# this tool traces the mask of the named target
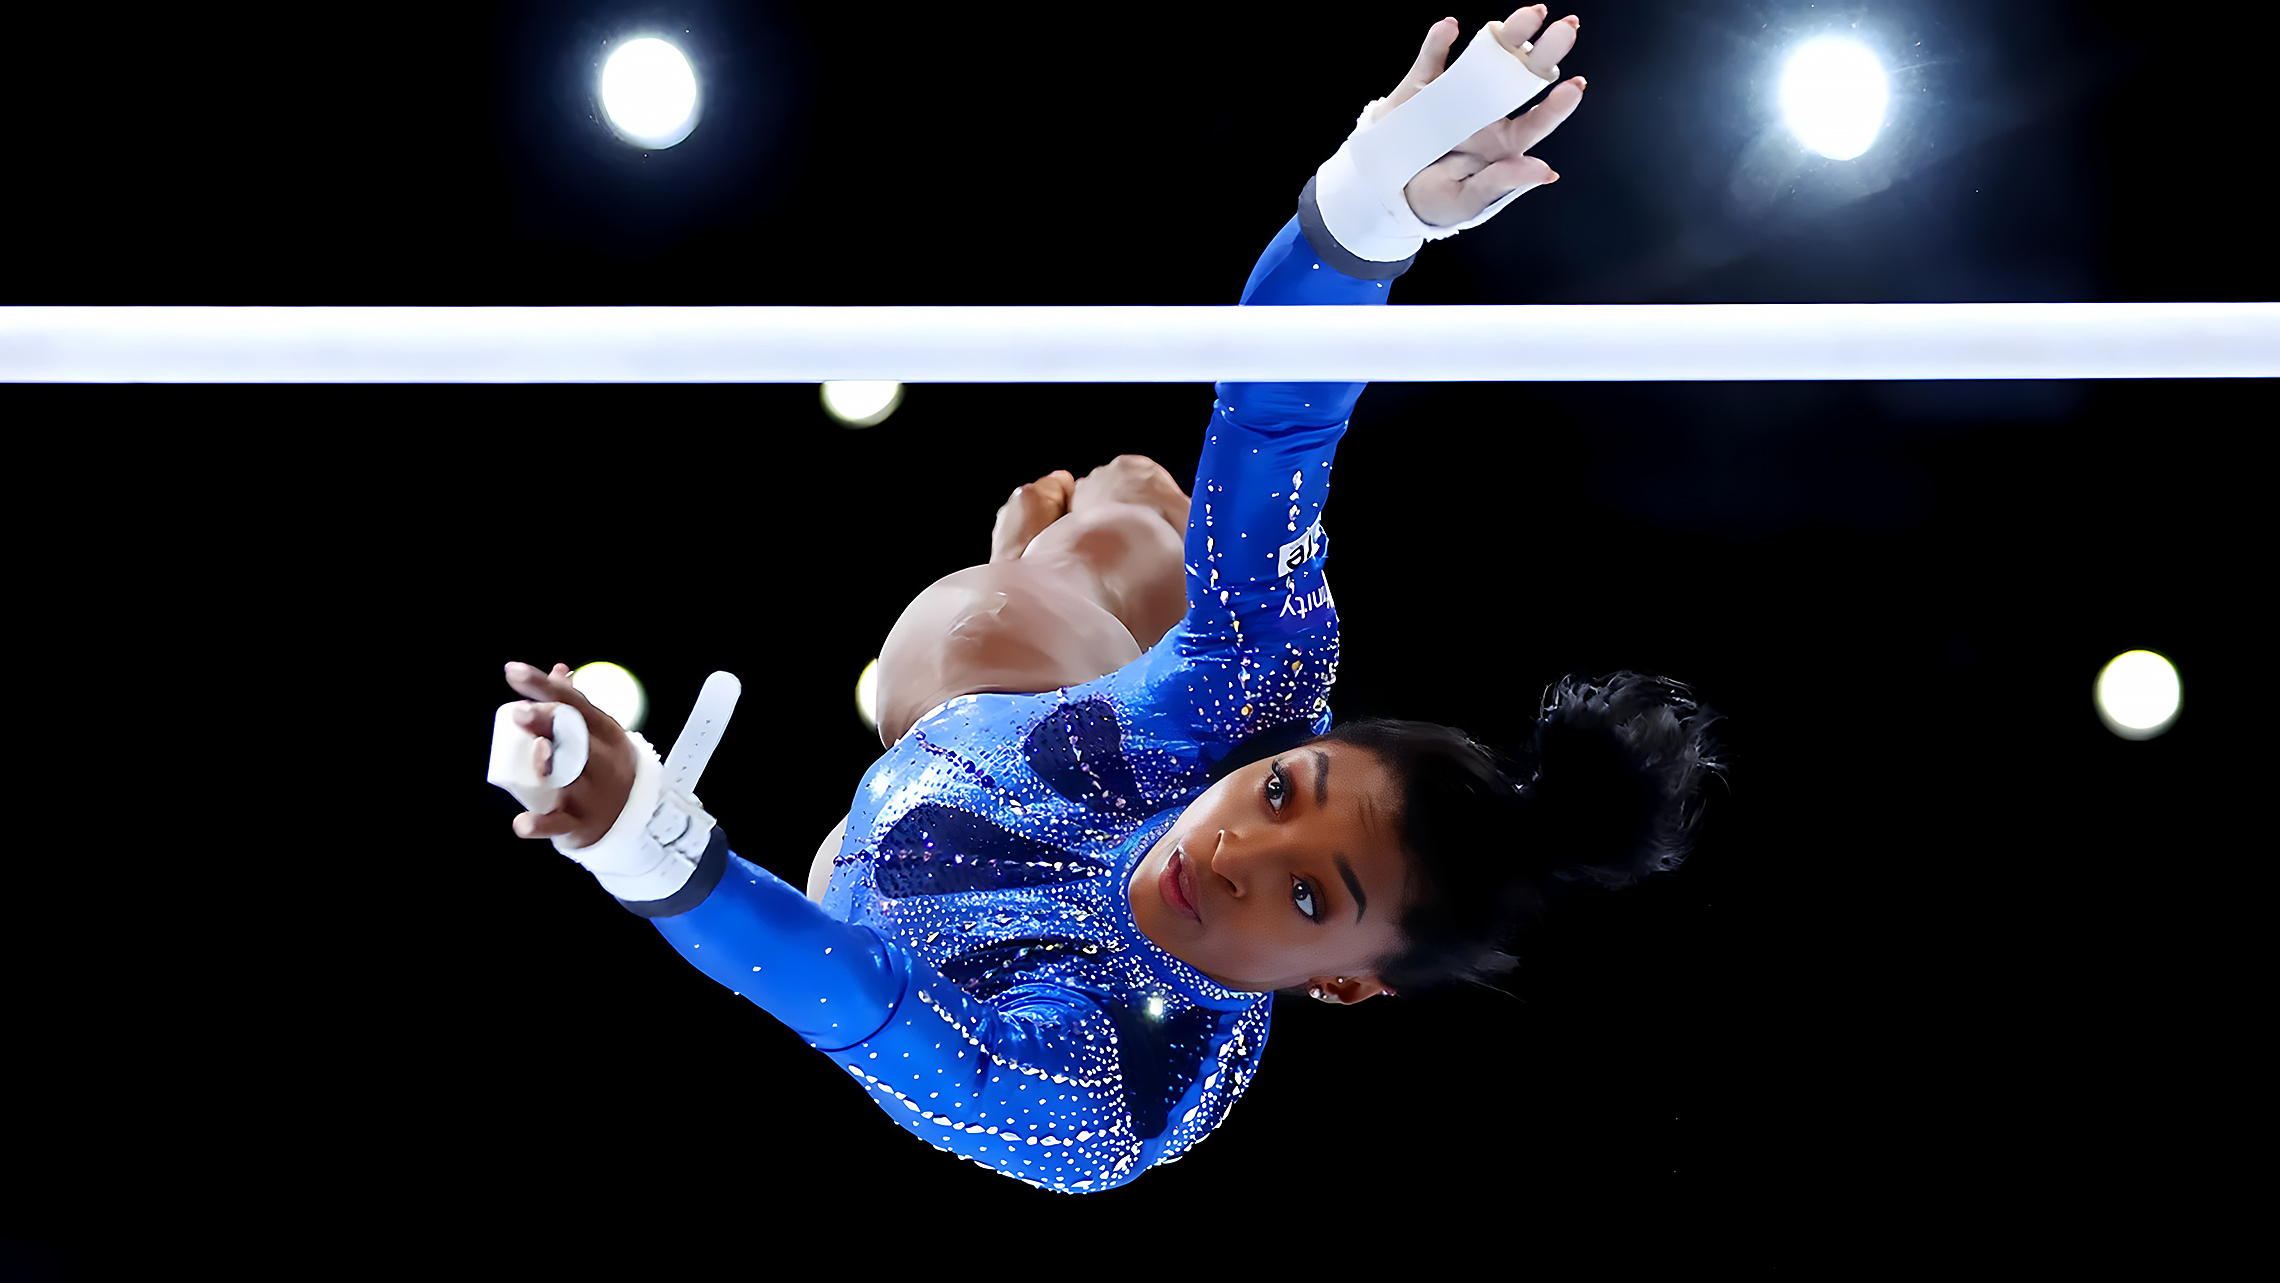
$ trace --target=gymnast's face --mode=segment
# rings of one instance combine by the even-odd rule
[[[1349,1002],[1377,995],[1381,987],[1369,968],[1395,948],[1408,868],[1395,824],[1401,798],[1396,777],[1373,752],[1330,741],[1305,746],[1231,772],[1190,805],[1139,865],[1127,893],[1139,927],[1155,944],[1231,990],[1264,992],[1317,983]],[[1160,879],[1180,853],[1195,916],[1167,901]]]

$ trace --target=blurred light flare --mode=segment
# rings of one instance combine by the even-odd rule
[[[1889,81],[1878,57],[1860,41],[1831,35],[1808,40],[1792,51],[1782,74],[1778,96],[1785,124],[1808,148],[1831,160],[1851,160],[1868,151],[1883,125],[1890,101]]]
[[[1937,67],[1952,59],[1927,54],[1907,18],[1882,19],[1864,12],[1847,20],[1817,7],[1735,33],[1764,51],[1747,76],[1746,128],[1729,160],[1720,220],[1700,220],[1669,252],[1665,266],[1637,269],[1653,279],[1631,287],[1633,293],[1658,292],[1762,250],[1769,237],[1834,214],[1974,145],[1979,139],[1958,134],[1959,119],[1925,117],[1928,104],[1943,101]]]
[[[572,685],[598,709],[615,720],[628,732],[639,731],[646,717],[647,701],[643,683],[625,668],[609,661],[594,661],[576,668],[571,675]]]
[[[878,658],[873,658],[860,673],[856,686],[855,699],[858,715],[866,728],[876,731],[878,724],[876,702],[878,683]]]
[[[2166,732],[2174,724],[2181,709],[2181,683],[2175,666],[2163,655],[2139,648],[2114,657],[2099,673],[2093,689],[2093,704],[2107,728],[2121,738],[2136,740],[2150,739]]]
[[[684,140],[695,127],[699,95],[696,77],[688,59],[677,46],[659,37],[647,36],[630,39],[607,56],[598,78],[598,90],[603,110],[613,129],[629,142],[648,148],[667,148]]]
[[[898,381],[863,380],[825,381],[821,386],[820,398],[826,413],[844,427],[858,429],[874,426],[891,416],[903,401],[903,384]]]

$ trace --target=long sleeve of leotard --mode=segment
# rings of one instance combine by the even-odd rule
[[[1334,455],[1366,383],[1221,383],[1195,476],[1184,548],[1188,610],[1161,644],[1104,681],[1158,724],[1150,728],[1161,740],[1189,739],[1214,760],[1238,742],[1281,727],[1301,734],[1329,729],[1328,699],[1338,655],[1337,611],[1325,576],[1328,543],[1320,519],[1329,491]],[[1329,239],[1314,211],[1310,182],[1298,215],[1282,228],[1256,266],[1239,300],[1242,305],[1385,305],[1393,278],[1410,265],[1356,261]]]
[[[1170,1153],[1160,1123],[1144,1137],[1133,1121],[1153,1092],[1156,1114],[1185,1091],[1153,1051],[1164,1035],[1123,1003],[1064,976],[1018,984],[979,1001],[911,950],[872,929],[836,919],[780,878],[736,855],[718,828],[694,877],[670,900],[622,904],[648,918],[689,963],[769,1013],[847,1070],[892,1119],[930,1143],[1046,1189],[1096,1193],[1128,1182]],[[1211,738],[1262,720],[1286,722],[1294,699],[1313,717],[1335,650],[1334,615],[1321,579],[1324,544],[1316,527],[1335,444],[1363,384],[1221,384],[1198,474],[1187,540],[1189,612],[1175,639],[1126,666],[1161,688],[1145,715],[1167,734]],[[1271,242],[1242,292],[1244,304],[1384,303],[1387,280],[1361,280],[1325,265],[1305,227],[1312,215],[1311,184],[1298,215]],[[1207,691],[1229,721],[1227,728],[1193,725],[1197,713],[1175,714],[1182,662],[1192,691]]]
[[[988,1002],[976,1000],[910,951],[870,928],[836,920],[782,879],[736,855],[718,828],[685,890],[666,901],[620,904],[653,920],[663,936],[700,971],[762,1008],[848,1071],[895,1121],[934,1145],[1044,1188],[1090,1193],[1127,1183],[1151,1164],[1149,1138],[1137,1137],[1114,1057],[1121,1040],[1146,1037],[1135,1016],[1102,995],[1068,983],[1020,984]]]

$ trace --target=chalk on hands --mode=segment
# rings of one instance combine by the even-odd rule
[[[550,770],[541,774],[539,737],[519,724],[517,713],[524,705],[512,702],[500,705],[495,714],[493,744],[486,780],[510,793],[529,810],[543,814],[556,810],[559,792],[579,778],[588,760],[589,730],[581,714],[568,703],[556,704],[552,721]]]

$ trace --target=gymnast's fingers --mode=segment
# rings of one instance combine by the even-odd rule
[[[1447,55],[1461,29],[1454,19],[1445,19],[1429,28],[1411,68],[1404,79],[1404,86],[1411,97],[1419,89],[1435,80],[1446,68]]]
[[[576,831],[581,821],[563,809],[548,813],[525,812],[515,817],[512,827],[518,836],[531,839],[550,838],[570,834]]]
[[[1514,10],[1501,24],[1497,30],[1497,37],[1504,46],[1516,53],[1522,52],[1518,47],[1536,36],[1549,12],[1546,4],[1536,3]]]
[[[1386,97],[1376,114],[1377,119],[1412,98],[1445,71],[1449,51],[1461,30],[1455,19],[1445,19],[1430,28],[1410,69],[1398,86]]]
[[[1578,34],[1580,19],[1571,15],[1547,26],[1543,33],[1534,39],[1532,51],[1523,56],[1523,63],[1534,73],[1547,79],[1557,79],[1559,72],[1559,64],[1573,49]]]
[[[512,719],[517,727],[527,733],[544,738],[551,738],[553,716],[557,705],[552,702],[526,700],[513,704]]]
[[[510,662],[506,667],[506,678],[510,686],[537,704],[550,730],[555,704],[566,703],[578,710],[591,726],[597,711],[574,686],[568,665],[558,663],[551,672],[542,672],[532,666]]]
[[[1557,182],[1558,174],[1539,158],[1521,156],[1495,162],[1466,181],[1462,198],[1466,221],[1476,218],[1490,206],[1515,190],[1524,190]]]
[[[1542,100],[1518,117],[1503,126],[1503,141],[1512,154],[1523,154],[1531,150],[1564,123],[1579,105],[1587,83],[1584,77],[1578,76],[1553,87]]]

